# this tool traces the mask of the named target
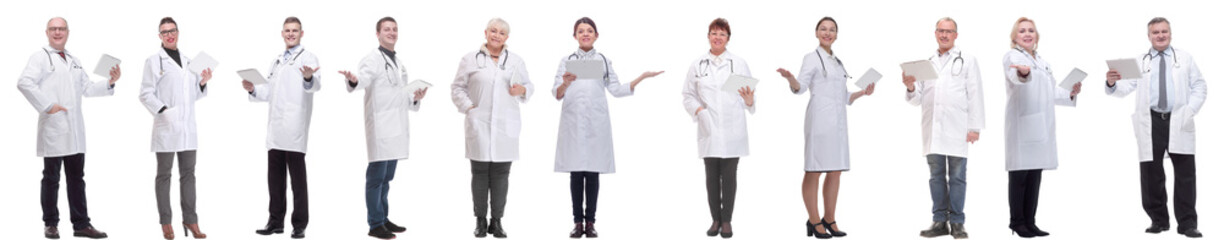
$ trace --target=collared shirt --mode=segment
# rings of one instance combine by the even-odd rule
[[[391,60],[393,64],[398,64],[395,56],[396,52],[394,51],[392,51],[380,46],[378,49],[384,54],[388,56]]]
[[[174,50],[163,47],[164,51],[182,68],[182,64],[180,58],[180,54],[178,50],[176,49]]]
[[[300,53],[303,48],[301,44],[299,44],[286,50],[283,55],[282,61],[290,61],[296,54]]]
[[[1165,108],[1158,108],[1160,97],[1160,61],[1162,57],[1161,52],[1153,48],[1149,52],[1151,58],[1149,67],[1151,72],[1149,92],[1150,102],[1151,109],[1163,113],[1171,113],[1173,104],[1175,98],[1174,84],[1172,73],[1174,70],[1174,59],[1172,47],[1170,46],[1163,51],[1163,57],[1165,61],[1165,72],[1164,72],[1166,83],[1165,93],[1167,100]]]

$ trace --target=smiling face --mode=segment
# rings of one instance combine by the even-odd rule
[[[379,41],[381,46],[394,47],[397,41],[398,37],[398,26],[396,22],[386,21],[379,24],[379,27],[377,33]]]
[[[68,26],[65,19],[60,18],[52,18],[47,24],[46,29],[46,33],[49,43],[49,45],[58,50],[63,50],[66,44],[69,34]]]
[[[575,30],[574,37],[578,42],[580,48],[585,49],[592,49],[594,43],[598,38],[599,35],[591,25],[586,23],[582,23],[577,26]]]
[[[177,45],[179,33],[178,31],[177,24],[173,23],[165,23],[159,25],[159,35],[162,42],[162,46],[169,49],[177,49]]]
[[[281,33],[287,48],[291,48],[299,45],[302,37],[304,33],[301,29],[301,23],[285,23]]]
[[[1170,26],[1168,22],[1161,22],[1157,23],[1151,24],[1148,27],[1148,36],[1153,48],[1159,51],[1163,51],[1169,47],[1171,40],[1171,33]]]
[[[948,21],[939,21],[937,24],[937,28],[935,34],[940,49],[945,51],[950,49],[954,47],[955,41],[958,36],[956,22]]]
[[[505,46],[505,42],[508,38],[508,31],[501,27],[496,26],[492,26],[484,31],[486,38],[486,47],[491,50],[496,49],[501,49]]]
[[[1032,21],[1021,21],[1016,26],[1016,32],[1013,33],[1012,40],[1016,45],[1028,51],[1034,51],[1038,42],[1039,36],[1036,30],[1035,25]]]
[[[837,35],[838,31],[836,24],[832,21],[822,21],[817,27],[816,36],[819,40],[821,47],[828,49],[830,49],[833,42],[837,39]]]
[[[717,53],[721,53],[726,50],[726,46],[729,40],[729,35],[725,29],[716,28],[708,31],[708,36],[711,52]]]

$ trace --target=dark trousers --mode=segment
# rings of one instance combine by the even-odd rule
[[[1169,120],[1163,117],[1159,113],[1152,111],[1152,138],[1153,152],[1152,161],[1140,163],[1140,172],[1142,200],[1143,208],[1155,225],[1169,226],[1170,223],[1167,204],[1168,199],[1165,184],[1166,176],[1164,171],[1163,156],[1169,146]],[[1169,153],[1174,170],[1174,192],[1173,203],[1175,217],[1177,218],[1179,231],[1197,227],[1197,214],[1195,209],[1196,193],[1196,173],[1194,159],[1194,155],[1189,155]]]
[[[309,218],[307,176],[305,161],[305,153],[273,149],[268,151],[268,165],[269,215],[268,224],[276,226],[284,226],[284,220],[287,210],[286,197],[287,179],[286,172],[292,179],[293,204],[294,209],[291,219],[292,226],[296,229],[304,229],[307,225]]]
[[[371,230],[384,224],[388,221],[389,208],[388,199],[390,181],[394,180],[398,160],[387,160],[368,163],[366,172],[365,197],[367,209],[367,222]]]
[[[499,219],[503,216],[506,202],[506,198],[508,191],[508,177],[510,173],[511,162],[483,162],[472,160],[471,165],[472,178],[471,185],[473,197],[474,211],[475,217],[483,219],[487,216],[490,205],[492,205],[492,218]]]
[[[570,187],[572,204],[572,211],[575,223],[582,223],[584,220],[589,223],[595,222],[595,217],[599,188],[599,177],[600,173],[596,172],[570,172]],[[584,211],[583,205],[584,193],[586,206]]]
[[[706,185],[707,194],[710,211],[713,221],[718,222],[731,222],[734,207],[737,184],[736,175],[739,158],[704,158],[705,165]]]
[[[1009,227],[1026,226],[1035,226],[1035,215],[1037,210],[1042,173],[1043,169],[1035,169],[1031,170],[1027,170],[1009,171],[1008,195],[1009,199],[1010,215],[1010,222]]]
[[[87,210],[85,190],[86,186],[83,178],[84,174],[83,170],[85,162],[85,156],[83,152],[78,154],[58,157],[44,157],[43,177],[41,183],[40,197],[43,214],[42,218],[46,226],[57,226],[59,222],[59,212],[57,206],[61,164],[66,177],[68,201],[69,199],[70,218],[73,224],[73,229],[78,230],[91,226]]]

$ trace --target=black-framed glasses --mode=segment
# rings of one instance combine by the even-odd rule
[[[160,35],[178,34],[178,29],[176,28],[172,28],[174,29],[164,30],[159,31]]]

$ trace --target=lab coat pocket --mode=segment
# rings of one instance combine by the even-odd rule
[[[44,114],[45,119],[43,119],[44,123],[43,136],[48,137],[52,137],[62,135],[69,133],[70,129],[67,117],[68,111],[63,111],[52,114]]]
[[[521,130],[521,125],[520,120],[516,119],[503,119],[502,123],[505,125],[503,126],[508,137],[515,138],[519,138]]]
[[[1185,132],[1189,132],[1193,133],[1195,131],[1195,127],[1194,118],[1193,114],[1190,114],[1190,111],[1183,111],[1183,113],[1181,117],[1182,119],[1182,123],[1181,130]]]
[[[712,130],[715,126],[709,109],[705,109],[698,113],[698,139],[703,140],[709,138],[712,134]]]
[[[374,121],[375,127],[374,129],[376,138],[381,139],[386,138],[397,137],[403,133],[403,123],[400,112],[396,110],[387,110],[378,112],[374,113],[375,123]]]
[[[1036,113],[1021,117],[1018,126],[1017,133],[1020,134],[1019,140],[1024,143],[1031,143],[1046,142],[1048,135],[1047,124],[1045,116],[1045,113]]]
[[[176,114],[178,109],[174,107],[169,107],[160,113],[159,113],[154,116],[154,132],[167,133],[173,131],[173,121],[177,118]]]

